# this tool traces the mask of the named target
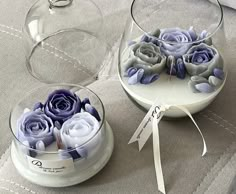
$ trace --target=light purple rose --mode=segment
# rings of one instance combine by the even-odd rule
[[[51,144],[54,140],[53,130],[54,128],[53,122],[50,117],[48,117],[45,113],[38,109],[38,110],[34,111],[30,111],[23,113],[19,119],[17,121],[17,138],[25,145],[30,147],[34,149],[43,150],[45,150],[45,147]]]
[[[61,129],[60,130],[60,135],[62,143],[66,148],[73,148],[78,147],[82,145],[92,138],[93,143],[97,140],[94,137],[97,133],[100,127],[100,125],[96,118],[89,113],[85,112],[81,112],[76,114],[71,118],[64,122]],[[78,150],[79,154],[82,150]]]
[[[178,28],[176,28],[162,29],[159,36],[159,39],[161,39],[160,44],[161,51],[167,56],[173,56],[177,58],[178,58],[185,54],[189,49],[192,45],[191,42],[195,41],[199,38],[198,37],[196,33],[193,29],[192,26],[189,30],[185,30]]]
[[[213,70],[216,68],[222,69],[223,67],[223,60],[217,49],[204,43],[201,43],[201,44],[194,46],[191,48],[189,50],[183,57],[185,65],[186,68],[188,73],[192,76],[198,75],[198,76],[207,78],[211,75],[213,74]]]
[[[56,90],[49,95],[47,100],[44,106],[44,111],[47,116],[51,118],[54,122],[56,121],[60,123],[61,124],[65,121],[70,118],[75,114],[81,111],[81,101],[79,97],[75,94],[69,91],[70,90],[61,89],[60,90]]]

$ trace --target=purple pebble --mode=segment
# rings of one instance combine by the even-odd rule
[[[222,80],[224,79],[224,74],[223,70],[218,68],[214,68],[213,71],[213,75],[218,78]]]
[[[207,83],[199,83],[201,84],[197,84],[196,83],[195,88],[202,93],[210,93],[214,91],[213,87],[209,84]]]
[[[43,108],[43,104],[40,102],[38,102],[34,105],[33,110],[34,111],[38,109],[42,109]]]
[[[143,76],[143,77],[140,81],[141,84],[149,84],[157,80],[158,78],[159,80],[159,75],[158,74],[155,74],[151,75]]]
[[[127,74],[129,78],[130,77],[134,75],[138,70],[137,68],[131,67],[127,70]]]
[[[101,121],[101,119],[98,112],[94,107],[89,104],[85,104],[85,111],[89,113],[93,116],[99,121]]]

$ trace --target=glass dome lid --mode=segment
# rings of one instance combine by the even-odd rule
[[[101,35],[103,30],[103,17],[101,11],[95,3],[89,0],[38,0],[29,10],[26,16],[23,29],[24,37],[24,45],[26,53],[26,61],[27,67],[31,75],[41,81],[47,83],[78,83],[82,85],[85,85],[95,80],[98,73],[102,66],[104,57],[106,56],[107,50],[107,45],[102,39]]]

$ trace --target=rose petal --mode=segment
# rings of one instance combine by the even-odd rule
[[[101,121],[101,119],[98,112],[94,107],[89,104],[85,104],[85,111],[86,111],[92,115],[99,121]]]
[[[197,39],[197,35],[195,31],[194,30],[193,26],[191,26],[188,31],[191,37],[192,41],[198,40]]]
[[[208,78],[210,84],[216,87],[221,85],[223,82],[222,80],[214,76],[210,76],[209,79]]]
[[[36,142],[36,149],[41,151],[45,151],[45,146],[44,142],[40,140],[41,141]]]
[[[184,64],[182,59],[180,57],[177,61],[176,67],[177,71],[176,76],[181,79],[185,79],[186,73],[185,65]]]
[[[42,109],[43,108],[43,104],[41,102],[37,102],[34,106],[33,109],[34,111],[38,109]]]
[[[138,70],[137,68],[131,67],[127,70],[127,76],[130,77],[134,75]]]
[[[25,108],[23,113],[26,113],[32,111],[28,108]]]
[[[223,70],[218,68],[214,68],[213,71],[213,75],[218,78],[222,80],[224,79],[224,71]]]
[[[157,80],[158,78],[159,80],[159,75],[157,74],[152,74],[154,75],[149,75],[143,76],[143,77],[140,81],[141,84],[149,84]]]
[[[84,98],[84,99],[81,103],[83,109],[85,109],[85,105],[87,104],[91,104],[89,98]]]
[[[196,85],[195,84],[195,88],[202,93],[210,93],[214,91],[214,89],[210,84],[206,83],[201,83]]]
[[[139,41],[144,42],[149,42],[150,39],[149,36],[148,36],[144,34],[141,38],[141,40]]]
[[[128,79],[128,84],[130,85],[134,85],[138,83],[139,83],[142,78],[144,74],[144,70],[143,69],[139,69],[135,74]]]

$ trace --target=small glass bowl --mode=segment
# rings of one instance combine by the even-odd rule
[[[33,183],[43,186],[52,187],[63,187],[73,185],[84,181],[95,175],[99,171],[103,168],[108,161],[113,151],[113,134],[111,129],[105,119],[105,110],[102,102],[94,92],[87,88],[78,85],[66,84],[51,84],[35,89],[30,92],[19,101],[13,109],[10,116],[10,127],[14,138],[11,149],[11,155],[13,163],[20,174],[25,178]],[[49,94],[51,94],[54,90],[65,89],[74,93],[82,99],[89,98],[91,104],[97,111],[100,116],[101,120],[99,123],[99,129],[93,133],[93,135],[87,137],[86,141],[78,146],[70,149],[63,149],[58,150],[58,142],[57,140],[45,148],[47,149],[43,151],[27,146],[24,142],[20,141],[17,134],[18,128],[17,122],[21,115],[28,109],[32,109],[32,108],[36,102],[45,102]],[[75,157],[79,154],[79,157]]]

